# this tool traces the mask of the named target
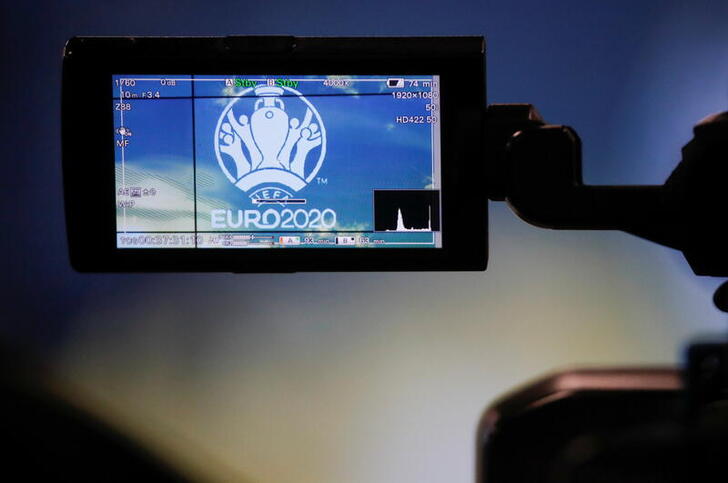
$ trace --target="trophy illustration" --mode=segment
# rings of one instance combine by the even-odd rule
[[[256,185],[266,182],[283,184],[297,191],[307,184],[305,177],[306,160],[311,150],[323,143],[323,131],[316,122],[312,122],[314,116],[313,107],[307,100],[305,114],[302,121],[297,118],[289,116],[282,96],[285,91],[282,87],[263,85],[253,89],[257,98],[250,116],[242,114],[237,117],[234,112],[238,99],[229,104],[223,115],[217,139],[220,151],[232,159],[236,168],[236,173],[230,173],[217,155],[222,169],[237,186],[245,191]],[[302,98],[301,94],[297,93],[292,98]],[[321,121],[317,112],[316,117]]]

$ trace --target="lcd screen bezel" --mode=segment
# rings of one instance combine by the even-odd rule
[[[487,262],[487,198],[485,194],[485,161],[482,146],[485,93],[483,39],[479,37],[411,38],[304,38],[282,37],[150,38],[85,38],[71,38],[64,52],[62,116],[64,191],[70,256],[73,267],[82,272],[226,271],[233,272],[474,270],[484,270]],[[442,248],[293,248],[248,250],[177,248],[116,248],[115,176],[112,95],[112,74],[243,74],[260,72],[272,74],[415,74],[440,76]]]

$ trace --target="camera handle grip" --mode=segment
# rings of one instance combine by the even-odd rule
[[[590,186],[583,183],[581,171],[581,142],[575,131],[568,126],[546,125],[533,106],[526,104],[489,105],[487,113],[486,148],[491,161],[490,171],[489,198],[496,201],[506,200],[516,214],[527,222],[540,227],[556,229],[621,230],[662,245],[681,250],[697,275],[728,276],[728,233],[722,221],[728,212],[728,112],[706,118],[694,128],[694,139],[682,149],[683,159],[663,185],[647,186]]]

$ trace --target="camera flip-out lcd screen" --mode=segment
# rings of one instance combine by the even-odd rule
[[[64,51],[62,111],[64,198],[71,264],[79,271],[221,271],[242,272],[444,270],[484,270],[487,263],[487,160],[483,149],[485,92],[484,41],[481,37],[388,38],[332,38],[235,36],[227,37],[78,37],[69,40]]]
[[[116,214],[116,245],[118,249],[231,248],[442,248],[441,220],[440,82],[439,75],[383,75],[273,75],[251,74],[210,75],[180,74],[151,75],[115,74],[111,80],[114,127]]]

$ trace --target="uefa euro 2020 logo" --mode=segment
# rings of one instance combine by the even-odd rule
[[[217,123],[215,131],[215,152],[219,166],[231,183],[250,195],[251,199],[267,198],[275,191],[275,198],[289,198],[312,181],[322,166],[326,152],[326,131],[319,112],[300,92],[290,87],[274,85],[259,85],[244,90],[224,108]]]

